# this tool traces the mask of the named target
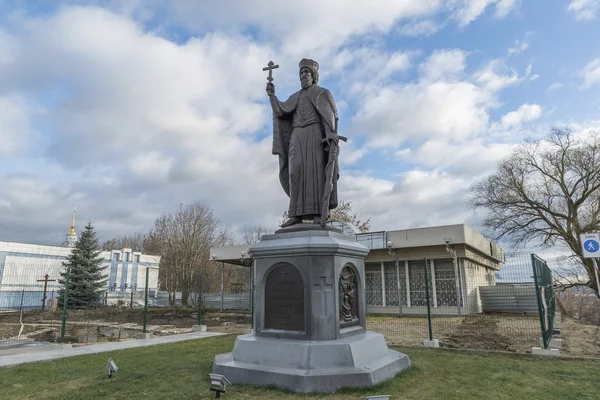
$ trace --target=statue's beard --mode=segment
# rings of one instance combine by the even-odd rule
[[[302,77],[301,82],[302,89],[305,89],[309,87],[314,83],[307,78],[303,78]]]

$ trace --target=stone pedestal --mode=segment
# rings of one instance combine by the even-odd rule
[[[215,356],[213,372],[224,375],[234,384],[272,385],[298,392],[331,392],[344,387],[358,387],[371,386],[389,379],[411,364],[407,355],[388,349],[383,336],[366,330],[365,320],[364,261],[368,249],[356,242],[354,237],[323,229],[306,230],[307,226],[291,229],[283,229],[272,235],[266,235],[250,250],[254,259],[254,333],[238,336],[232,353]]]

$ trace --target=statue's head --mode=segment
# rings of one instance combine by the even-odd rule
[[[318,83],[319,77],[318,69],[319,65],[316,61],[309,59],[304,58],[300,61],[299,66],[299,74],[302,88],[306,88],[314,84]]]

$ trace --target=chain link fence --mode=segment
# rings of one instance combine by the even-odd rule
[[[222,284],[219,283],[219,270],[212,285],[207,277],[211,271],[203,271],[204,281],[196,279],[184,302],[182,291],[159,291],[148,286],[148,278],[153,272],[148,268],[140,269],[136,285],[117,287],[107,282],[107,287],[93,292],[82,287],[82,279],[73,279],[69,271],[69,284],[59,282],[63,269],[52,265],[0,264],[2,272],[0,283],[0,350],[68,343],[76,346],[111,341],[145,338],[149,335],[165,335],[190,332],[195,325],[207,325],[213,329],[235,332],[248,330],[251,320],[250,269],[246,267],[223,268]],[[75,287],[73,281],[79,282]]]
[[[422,346],[425,339],[437,339],[443,347],[496,350],[527,351],[540,344],[540,338],[547,340],[552,331],[550,323],[542,330],[532,260],[539,264],[547,305],[551,305],[553,296],[551,272],[542,260],[529,254],[515,253],[506,255],[506,263],[497,271],[462,259],[406,260],[378,263],[365,263],[365,292],[367,307],[367,329],[385,334],[388,344],[403,346]],[[159,335],[188,332],[196,325],[208,325],[209,329],[233,333],[244,333],[251,327],[251,269],[247,267],[216,265],[214,269],[198,275],[184,302],[182,291],[165,292],[138,286],[116,290],[103,290],[93,299],[77,299],[77,308],[68,300],[69,307],[63,309],[58,275],[42,265],[3,265],[3,276],[0,286],[0,349],[34,346],[55,343],[70,343],[77,345],[144,337],[148,334]],[[546,321],[554,308],[541,318]],[[146,279],[139,276],[138,285]],[[67,299],[75,294],[66,292]]]
[[[405,346],[422,346],[425,339],[437,339],[442,347],[526,352],[539,345],[542,336],[531,255],[523,253],[506,254],[506,263],[497,271],[463,259],[450,258],[446,259],[402,260],[379,263],[367,263],[365,269],[367,314],[367,328],[384,334],[389,344]]]
[[[1,264],[0,268],[2,272],[2,280],[0,284],[0,349],[18,347],[34,347],[42,344],[55,342],[60,338],[61,314],[57,307],[58,286],[57,277],[50,275],[50,269],[47,265],[24,264]]]

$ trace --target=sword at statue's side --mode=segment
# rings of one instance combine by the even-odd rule
[[[332,140],[328,146],[328,162],[325,171],[325,179],[324,196],[322,201],[320,225],[324,228],[326,225],[329,214],[329,205],[332,189],[333,191],[333,175],[335,167],[335,163],[338,157],[339,151],[339,147],[335,140]],[[335,121],[335,135],[341,140],[345,142],[348,141],[346,137],[338,135],[338,117],[336,114]],[[323,138],[321,142],[326,142],[328,138]]]

